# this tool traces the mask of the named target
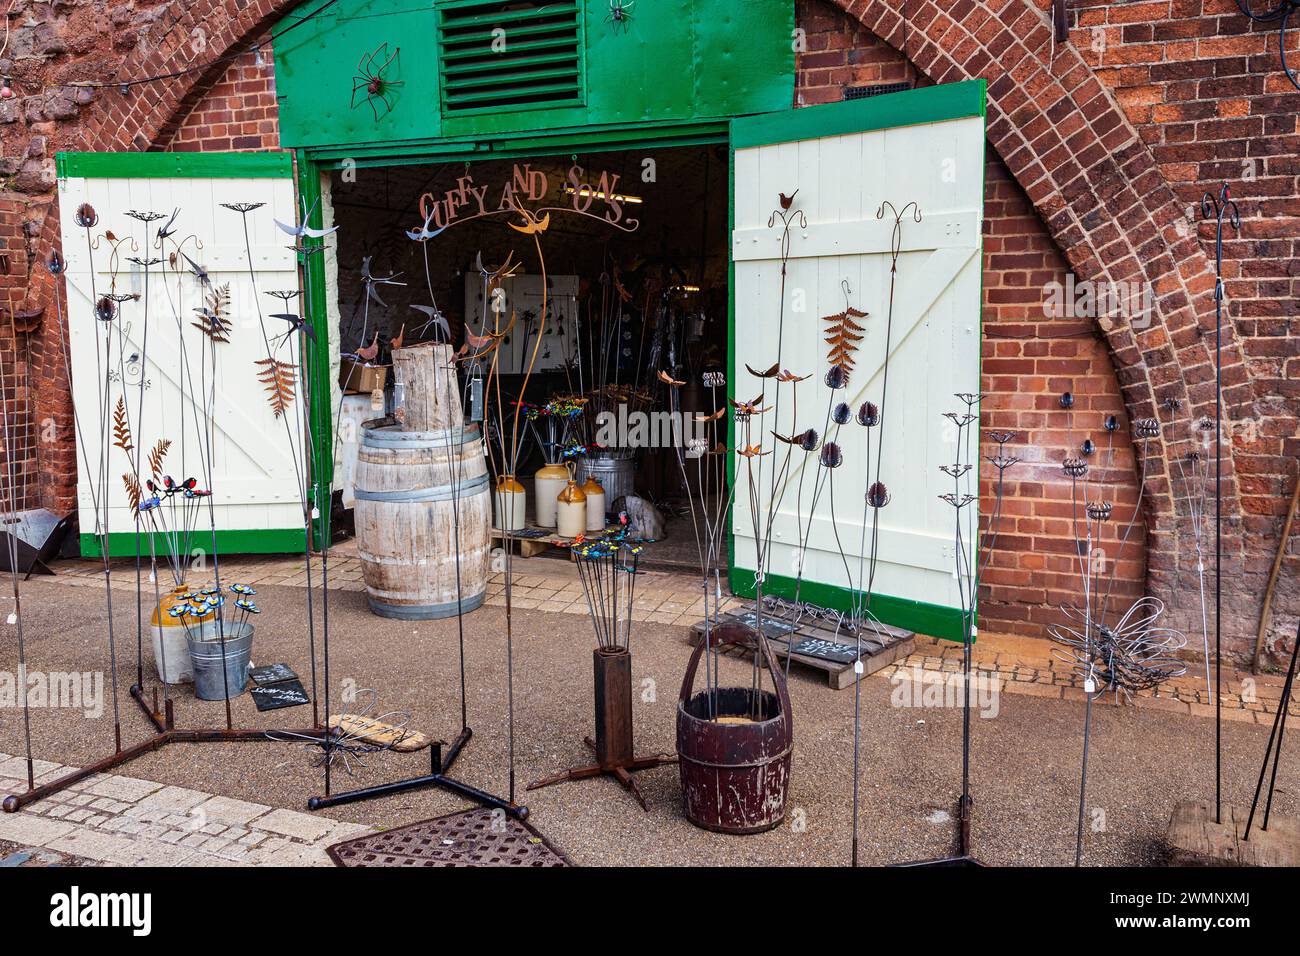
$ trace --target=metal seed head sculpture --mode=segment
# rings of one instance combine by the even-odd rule
[[[1166,606],[1156,598],[1143,596],[1113,621],[1110,615],[1110,600],[1115,581],[1115,569],[1140,514],[1145,491],[1149,442],[1160,435],[1160,423],[1153,417],[1132,421],[1131,433],[1142,444],[1135,450],[1140,462],[1138,499],[1119,539],[1115,558],[1101,561],[1094,560],[1094,543],[1113,515],[1114,502],[1102,499],[1087,500],[1087,464],[1082,459],[1066,458],[1062,466],[1071,483],[1078,568],[1083,605],[1064,604],[1059,607],[1064,623],[1048,625],[1048,633],[1060,647],[1053,653],[1069,665],[1082,684],[1086,695],[1076,839],[1075,866],[1080,865],[1082,858],[1088,758],[1093,700],[1108,691],[1127,699],[1137,692],[1151,690],[1187,670],[1175,655],[1187,642],[1181,632],[1156,625]],[[1073,407],[1073,401],[1065,403],[1063,395],[1062,407]],[[1117,430],[1104,423],[1109,435]],[[1101,580],[1109,572],[1109,581]]]
[[[988,457],[998,470],[994,487],[994,506],[984,534],[980,533],[973,509],[962,512],[979,499],[973,468],[979,454],[978,446],[972,451],[972,440],[978,445],[979,437],[977,408],[983,396],[977,393],[958,393],[954,396],[967,407],[964,412],[946,412],[943,416],[955,426],[956,462],[939,466],[942,473],[952,480],[952,490],[938,496],[954,510],[954,578],[957,585],[961,616],[963,711],[962,734],[962,786],[957,808],[959,824],[959,860],[969,860],[971,852],[970,839],[973,802],[970,790],[972,679],[972,645],[977,635],[976,612],[982,573],[995,548],[1000,529],[1006,471],[1019,460],[1006,454],[1005,445],[1016,437],[1014,432],[992,432],[987,436],[998,445],[997,454]],[[874,486],[869,495],[878,494]]]

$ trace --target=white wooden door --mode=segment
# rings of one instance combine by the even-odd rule
[[[272,222],[297,223],[292,168],[288,154],[60,154],[59,195],[73,397],[79,421],[78,494],[83,553],[99,554],[93,490],[102,460],[101,436],[112,427],[112,409],[124,397],[134,443],[146,455],[159,439],[172,441],[163,471],[178,481],[193,477],[205,488],[203,395],[211,386],[211,485],[219,547],[223,553],[301,550],[304,539],[300,487],[305,458],[301,408],[308,395],[300,380],[287,416],[277,419],[258,374],[268,348],[256,313],[298,312],[298,301],[282,302],[264,293],[299,288],[295,254],[288,247],[294,241]],[[106,466],[110,553],[135,554],[134,518],[122,476],[132,469],[127,454],[110,444]],[[229,342],[212,347],[195,325],[208,288],[229,288]],[[112,322],[109,358],[104,357],[105,323],[96,319],[95,304],[106,293],[141,296],[121,303]],[[169,263],[174,244],[208,274],[207,288],[181,259],[179,273]],[[251,252],[251,274],[244,233],[245,217],[222,203],[262,203],[246,217]],[[190,551],[210,551],[211,536],[205,512]],[[297,335],[273,349],[279,359],[297,363]],[[77,223],[77,211],[84,203],[93,207],[99,221],[88,231]],[[172,238],[159,246],[156,233],[178,209]],[[127,214],[131,211],[163,213],[164,218],[145,224]],[[283,333],[287,323],[265,318],[269,337]],[[108,381],[107,415],[101,415],[106,377]],[[144,263],[150,259],[147,303]],[[146,383],[141,407],[140,378]]]
[[[730,386],[735,398],[749,401],[765,386],[745,368],[766,369],[774,363],[811,379],[798,386],[798,420],[786,384],[779,419],[769,411],[765,428],[790,436],[812,426],[826,438],[828,349],[823,318],[851,306],[868,313],[849,385],[832,396],[856,411],[866,399],[885,407],[881,478],[893,499],[880,513],[879,560],[871,608],[884,620],[932,633],[954,634],[952,608],[958,607],[953,508],[938,497],[954,488],[939,466],[956,461],[955,430],[942,413],[967,409],[953,394],[979,392],[982,213],[984,149],[983,84],[971,82],[750,118],[734,122],[734,354]],[[862,536],[868,430],[851,421],[837,435],[845,460],[835,474],[835,521],[826,490],[806,531],[818,456],[795,454],[773,526],[770,560],[766,562],[765,592],[786,590],[799,569],[799,507],[808,539],[802,580],[826,587],[803,589],[803,598],[855,587]],[[757,555],[745,458],[736,458],[733,582],[755,569]],[[781,353],[777,355],[782,222],[771,218],[783,194],[794,194]],[[887,397],[883,392],[895,210],[905,213],[899,223]],[[785,447],[766,433],[753,437],[775,453],[763,459],[762,510],[766,510],[771,466],[782,459]],[[847,573],[835,531],[851,565]],[[801,471],[804,482],[802,505],[797,504]],[[976,472],[967,479],[974,494]]]

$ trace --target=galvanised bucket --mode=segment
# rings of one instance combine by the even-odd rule
[[[254,626],[246,622],[235,623],[227,622],[208,640],[188,639],[196,697],[203,700],[224,700],[227,696],[227,688],[232,698],[241,694],[245,689],[251,656]],[[224,634],[224,646],[220,638]],[[225,665],[223,678],[223,656]]]

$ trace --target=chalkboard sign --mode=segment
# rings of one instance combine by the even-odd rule
[[[259,712],[306,704],[310,701],[300,680],[295,679],[270,685],[252,687],[249,692]]]
[[[298,675],[285,663],[277,663],[252,669],[249,673],[250,678],[259,686],[263,686],[296,679]]]
[[[769,638],[782,637],[798,629],[800,626],[765,614],[762,621],[762,632]],[[752,628],[758,625],[757,613],[751,610],[734,615],[733,619],[747,625]]]
[[[858,650],[856,645],[848,645],[819,638],[810,637],[798,641],[793,648],[793,653],[805,656],[847,664],[856,660],[858,656]],[[869,652],[868,646],[864,642],[862,650],[865,657]]]

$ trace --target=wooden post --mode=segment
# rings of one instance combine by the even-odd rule
[[[394,350],[392,354],[395,384],[405,395],[395,414],[403,430],[423,432],[462,427],[464,419],[459,386],[456,380],[451,346],[444,343],[426,343]]]
[[[633,758],[631,657],[627,650],[606,651],[593,649],[593,663],[595,694],[595,747],[597,763],[602,767],[624,764]]]

